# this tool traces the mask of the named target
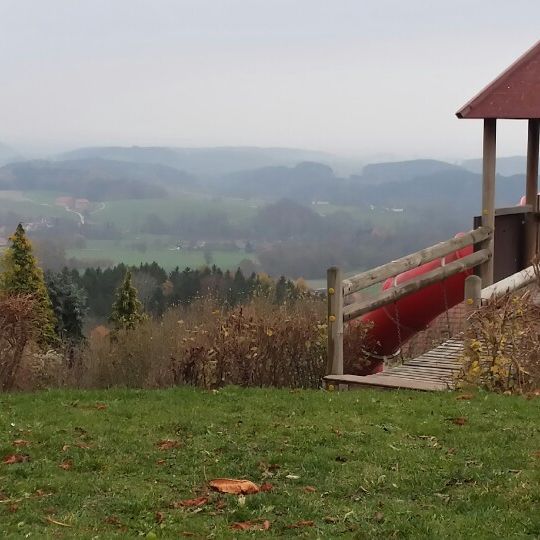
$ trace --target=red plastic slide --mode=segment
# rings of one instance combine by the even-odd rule
[[[397,353],[402,345],[415,334],[425,329],[432,321],[446,310],[458,304],[464,300],[464,285],[466,277],[472,274],[472,270],[468,270],[437,283],[429,286],[403,298],[394,303],[375,310],[363,316],[359,321],[372,323],[367,338],[372,360],[360,374],[364,375],[376,373],[382,371],[384,361],[379,357],[391,356]],[[433,261],[389,279],[384,283],[382,289],[387,290],[396,285],[402,284],[425,273],[473,253],[473,246],[468,246],[441,259]]]

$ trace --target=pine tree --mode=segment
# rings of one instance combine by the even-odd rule
[[[133,286],[131,272],[127,269],[123,282],[117,290],[115,300],[112,306],[112,312],[109,320],[114,326],[116,330],[125,329],[132,329],[141,322],[147,318],[143,312],[142,303],[139,301],[137,289]]]
[[[31,243],[26,236],[23,226],[19,224],[15,232],[9,239],[11,243],[2,258],[2,272],[0,276],[0,289],[10,295],[29,295],[33,297],[36,303],[35,319],[39,332],[39,343],[44,346],[56,343],[58,339],[55,329],[56,320],[45,283],[42,269],[38,265],[32,249]]]

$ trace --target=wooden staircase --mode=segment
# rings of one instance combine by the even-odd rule
[[[378,374],[366,376],[346,375],[328,375],[323,378],[326,387],[332,385],[342,389],[352,389],[364,387],[374,387],[390,389],[410,389],[424,391],[441,391],[453,389],[455,384],[455,377],[461,368],[461,363],[460,359],[463,352],[464,344],[462,339],[454,338],[447,341],[430,351],[416,358],[409,360],[398,366],[390,368]]]

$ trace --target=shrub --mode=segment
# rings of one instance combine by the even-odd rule
[[[526,290],[494,300],[471,316],[467,345],[463,358],[463,367],[460,377],[462,383],[474,384],[492,391],[505,392],[528,392],[540,389],[540,310],[532,300],[532,290]]]
[[[201,300],[188,307],[169,310],[160,321],[147,320],[141,323],[136,332],[118,331],[114,340],[98,337],[90,339],[89,345],[83,354],[80,381],[82,385],[103,387],[122,385],[135,387],[189,384],[207,388],[214,388],[229,384],[245,386],[318,387],[325,370],[326,358],[326,326],[324,322],[324,303],[319,300],[307,300],[283,306],[264,298],[258,298],[248,304],[228,309],[218,309],[211,300]]]
[[[37,336],[39,324],[39,314],[37,314],[35,299],[29,295],[20,295],[16,296],[0,296],[0,390],[4,391],[12,389],[15,384],[17,374],[22,362],[27,345]]]

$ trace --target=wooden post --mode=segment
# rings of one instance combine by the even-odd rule
[[[465,283],[465,292],[464,297],[468,315],[472,311],[479,308],[481,304],[481,300],[482,282],[480,277],[475,275],[471,275],[466,278]]]
[[[538,212],[538,179],[539,157],[539,145],[540,123],[539,119],[530,119],[528,123],[527,171],[526,172],[526,204],[532,206],[533,212]],[[526,257],[525,266],[530,266],[538,253],[538,225],[535,214],[527,221],[526,234],[526,248],[525,253]]]
[[[343,287],[342,285],[343,277],[341,269],[334,267],[330,267],[327,272],[327,293],[328,315],[328,338],[327,361],[327,373],[334,375],[343,375]]]
[[[490,227],[494,232],[493,236],[482,243],[481,248],[490,250],[492,254],[491,258],[480,266],[480,275],[483,286],[488,286],[492,284],[494,279],[494,263],[495,203],[496,157],[496,119],[492,118],[484,119],[483,156],[483,178],[482,201],[482,225]]]

